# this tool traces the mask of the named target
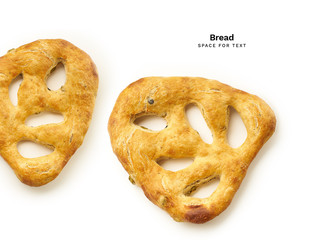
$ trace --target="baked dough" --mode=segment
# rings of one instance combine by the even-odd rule
[[[39,40],[11,50],[4,56],[0,58],[0,154],[8,163],[22,182],[31,186],[40,186],[49,182],[56,178],[71,157],[81,144],[89,126],[94,106],[98,85],[98,76],[96,68],[90,57],[84,52],[67,41],[60,39],[49,39],[47,40]],[[36,158],[25,158],[20,155],[17,149],[17,143],[24,140],[29,140],[43,145],[54,150],[51,154]],[[32,127],[25,125],[25,119],[31,115],[44,111],[58,112],[64,115],[64,121],[60,123],[55,123]],[[66,82],[60,89],[53,91],[46,87],[46,80],[58,63],[63,63],[66,73]],[[10,102],[8,89],[11,81],[20,75],[24,76],[18,92],[18,103],[16,107]]]
[[[130,176],[130,180],[142,188],[147,198],[155,204],[165,210],[177,221],[186,221],[196,223],[204,223],[217,216],[227,208],[239,187],[251,162],[263,145],[274,132],[276,123],[275,115],[268,105],[258,97],[236,89],[216,81],[193,77],[149,77],[138,80],[127,87],[119,96],[109,119],[108,128],[112,146],[114,152]],[[185,117],[185,109],[188,104],[197,104],[205,120],[213,135],[213,144],[206,144],[191,126]],[[227,135],[230,107],[234,108],[240,115],[247,130],[247,137],[244,143],[238,148],[231,148],[227,141]],[[162,117],[168,122],[167,127],[160,131],[153,131],[134,124],[135,119],[145,115],[154,115]],[[184,169],[174,172],[162,168],[157,162],[164,158],[176,159],[194,157],[194,162]],[[190,196],[193,190],[214,179],[219,179],[219,184],[216,190],[207,198],[197,198]]]

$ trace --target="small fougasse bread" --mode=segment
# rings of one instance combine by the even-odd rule
[[[33,186],[39,186],[47,183],[56,178],[70,158],[82,143],[89,126],[94,106],[98,85],[98,75],[94,63],[87,54],[67,41],[59,39],[52,39],[48,40],[39,40],[11,50],[0,59],[0,154],[7,161],[18,177],[23,183]],[[17,151],[17,143],[24,140],[29,140],[43,145],[54,150],[50,155],[34,158],[25,158]],[[25,125],[25,121],[29,116],[46,111],[61,113],[64,117],[64,121],[60,123],[53,123],[33,127]],[[60,89],[53,91],[47,87],[46,81],[51,72],[59,63],[63,63],[66,74],[66,82]],[[23,79],[18,91],[18,103],[15,107],[10,101],[8,89],[11,81],[21,74]]]
[[[177,221],[186,221],[196,223],[203,223],[210,220],[225,210],[231,202],[242,181],[251,162],[263,145],[274,132],[276,123],[275,115],[269,106],[258,97],[236,89],[216,81],[191,77],[150,77],[138,80],[127,87],[119,96],[110,117],[108,125],[113,150],[125,169],[130,174],[130,179],[142,188],[147,198],[155,204],[166,211]],[[185,107],[189,104],[196,104],[199,108],[214,137],[212,144],[204,143],[200,136],[190,125],[185,116]],[[227,135],[229,120],[229,110],[232,106],[240,115],[247,130],[247,137],[244,143],[238,148],[231,148],[227,141]],[[167,122],[167,127],[160,131],[153,131],[134,124],[135,119],[144,115],[154,115],[163,117]],[[157,162],[164,158],[172,159],[187,158],[195,158],[190,166],[175,172],[164,169]],[[207,198],[198,198],[190,196],[193,190],[214,179],[219,179],[219,184],[216,190]]]

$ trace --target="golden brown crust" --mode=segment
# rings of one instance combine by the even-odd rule
[[[61,171],[70,158],[82,143],[84,137],[88,129],[92,114],[98,86],[98,76],[96,68],[90,57],[84,52],[67,41],[61,39],[37,40],[36,41],[11,50],[4,56],[0,58],[0,154],[9,164],[23,183],[33,186],[40,186],[53,180]],[[29,140],[46,146],[54,150],[50,155],[36,158],[25,158],[20,155],[17,149],[17,143],[23,140]],[[50,111],[62,113],[65,121],[57,124],[48,124],[35,127],[30,127],[24,124],[27,117],[43,111]],[[46,87],[46,80],[52,70],[60,62],[64,65],[66,74],[66,83],[58,90],[52,91]],[[8,89],[11,81],[22,73],[23,80],[18,91],[18,103],[16,107],[10,102]]]
[[[262,146],[274,132],[276,123],[275,115],[268,105],[258,97],[236,89],[216,81],[191,77],[149,77],[137,81],[128,86],[119,96],[110,117],[108,127],[113,150],[133,181],[142,188],[148,199],[166,211],[177,221],[187,221],[195,223],[204,223],[218,215],[227,208],[245,176],[248,166]],[[238,148],[231,148],[227,141],[227,134],[230,106],[238,111],[247,129],[247,137],[244,143]],[[214,141],[211,145],[203,142],[199,135],[190,125],[185,117],[185,107],[192,103],[199,107],[204,118],[214,137]],[[133,123],[136,117],[149,114],[165,117],[168,125],[163,131],[153,131],[141,128]],[[175,172],[164,169],[156,163],[163,157],[175,159],[189,157],[193,157],[194,161],[189,167]],[[202,199],[189,196],[191,190],[215,178],[221,180],[216,190],[210,197]]]

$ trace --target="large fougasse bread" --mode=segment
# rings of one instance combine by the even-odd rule
[[[0,154],[7,161],[18,177],[23,183],[33,186],[39,186],[47,183],[56,178],[70,158],[82,143],[89,126],[94,106],[98,85],[98,75],[94,63],[87,54],[67,41],[59,39],[39,40],[11,50],[4,56],[0,58]],[[54,150],[51,154],[36,158],[25,158],[20,155],[17,149],[17,143],[24,140],[29,140],[43,145]],[[63,114],[64,122],[48,124],[35,127],[25,125],[26,117],[45,111],[57,112]],[[60,63],[65,66],[66,82],[59,90],[53,91],[47,87],[46,81],[52,70]],[[16,107],[10,102],[8,89],[11,81],[22,74],[23,80],[18,91],[18,103]]]
[[[275,131],[276,120],[273,112],[267,104],[258,97],[236,89],[216,81],[201,78],[183,77],[151,77],[138,80],[127,87],[119,96],[109,120],[108,126],[113,150],[124,167],[129,174],[131,180],[141,187],[148,199],[166,211],[177,221],[187,221],[195,223],[204,223],[218,215],[227,208],[239,187],[251,162],[263,145]],[[247,137],[244,143],[238,148],[231,148],[227,141],[227,136],[230,106],[234,108],[240,115],[247,130]],[[197,104],[205,120],[213,135],[213,144],[204,143],[200,136],[190,125],[185,116],[185,107],[189,104]],[[134,124],[135,119],[144,115],[154,115],[163,117],[167,122],[167,127],[160,131],[153,131]],[[193,163],[187,168],[174,172],[162,168],[157,162],[164,158],[177,159],[187,157],[194,158]],[[193,190],[214,179],[219,179],[219,184],[216,190],[207,198],[197,198],[190,196]]]

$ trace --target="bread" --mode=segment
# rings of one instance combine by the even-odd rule
[[[88,129],[91,119],[98,87],[98,76],[96,68],[90,57],[84,52],[67,41],[60,39],[49,39],[45,40],[39,40],[11,50],[4,56],[0,58],[0,154],[8,163],[22,182],[31,186],[41,186],[55,179],[73,154],[80,146]],[[55,150],[51,154],[36,158],[25,158],[17,151],[17,143],[24,140],[29,140]],[[64,121],[60,123],[52,123],[35,127],[25,125],[26,117],[45,111],[63,113]],[[47,87],[46,81],[52,71],[58,63],[63,63],[66,73],[66,82],[60,89],[53,91]],[[16,107],[10,102],[8,89],[11,81],[21,74],[24,78],[18,91],[18,103]]]
[[[276,121],[274,113],[268,105],[258,97],[236,89],[216,81],[193,77],[150,77],[140,79],[127,87],[119,96],[109,119],[108,126],[113,151],[129,175],[131,180],[142,188],[147,198],[155,204],[169,213],[174,220],[196,223],[204,223],[214,218],[226,209],[231,202],[243,179],[251,162],[263,145],[271,136],[275,129]],[[188,104],[197,104],[205,120],[213,135],[213,144],[206,144],[185,118],[185,109]],[[227,136],[230,106],[234,108],[240,115],[247,130],[247,137],[244,143],[238,148],[232,148],[227,141]],[[162,117],[168,122],[167,127],[160,131],[153,131],[134,124],[135,119],[145,115],[154,115]],[[158,163],[162,158],[177,159],[188,157],[195,159],[190,166],[175,172],[164,169]],[[197,198],[190,196],[193,190],[214,179],[219,179],[219,184],[216,190],[207,198]]]

